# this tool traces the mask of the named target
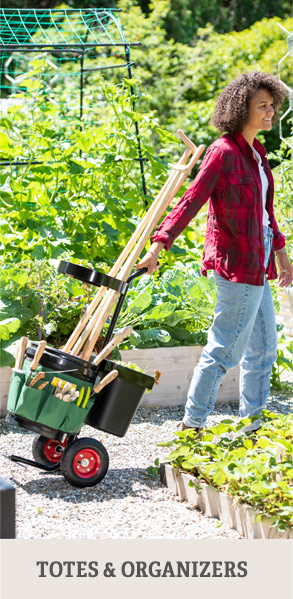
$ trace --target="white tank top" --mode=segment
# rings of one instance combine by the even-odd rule
[[[268,187],[268,180],[262,164],[262,162],[260,154],[256,151],[254,147],[252,147],[253,152],[256,158],[257,158],[260,177],[261,181],[262,191],[263,215],[263,224],[264,226],[268,226],[270,221],[269,220],[269,216],[265,206],[266,206],[266,198]]]

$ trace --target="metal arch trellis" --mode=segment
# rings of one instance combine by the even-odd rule
[[[62,77],[72,85],[73,79],[78,89],[77,117],[81,129],[87,116],[84,101],[86,87],[85,78],[100,71],[111,69],[126,69],[128,79],[132,80],[132,68],[134,64],[130,58],[130,46],[140,46],[142,42],[127,42],[118,15],[120,9],[97,8],[83,9],[0,9],[0,48],[1,56],[0,60],[1,92],[1,104],[17,103],[18,96],[25,88],[27,80],[27,70],[32,62],[31,56],[36,60],[41,58],[49,68],[43,70],[43,88],[51,102],[55,101],[50,94]],[[142,154],[138,123],[134,122],[143,190],[147,194],[144,174],[144,161]],[[12,162],[0,161],[1,166],[24,166],[28,164],[28,160],[19,160]],[[99,65],[86,64],[86,60],[92,63],[93,59],[98,59]],[[71,60],[73,71],[69,74],[67,66]],[[29,164],[40,164],[40,162],[30,160]],[[130,86],[131,95],[134,96],[134,87]],[[113,57],[113,48],[117,55]],[[124,54],[124,62],[120,61]],[[133,100],[133,110],[135,105]]]
[[[293,32],[290,32],[286,29],[278,22],[278,26],[287,34],[287,40],[288,50],[286,54],[282,57],[278,63],[278,73],[279,79],[283,84],[287,90],[289,95],[289,106],[286,112],[280,117],[279,126],[279,134],[280,138],[284,143],[290,147],[291,151],[291,161],[289,165],[285,170],[291,169],[293,166],[293,139],[288,138],[284,137],[283,132],[283,124],[285,120],[290,114],[293,119],[293,90],[282,78],[281,72],[283,64],[288,58],[293,57]]]

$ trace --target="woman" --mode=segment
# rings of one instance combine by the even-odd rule
[[[288,287],[292,281],[292,267],[286,252],[285,237],[279,230],[273,213],[273,178],[266,156],[266,150],[255,137],[260,130],[269,131],[287,92],[276,77],[262,72],[252,72],[240,76],[226,87],[219,96],[211,122],[224,134],[208,148],[194,182],[161,224],[153,236],[150,249],[136,267],[148,267],[149,274],[155,270],[159,253],[163,248],[169,249],[177,236],[181,233],[204,204],[209,199],[206,237],[204,246],[201,273],[206,276],[208,270],[213,269],[217,288],[217,298],[213,323],[208,333],[208,340],[194,373],[189,390],[182,430],[193,428],[198,431],[205,426],[207,416],[211,413],[221,381],[228,369],[240,363],[240,417],[251,417],[265,408],[269,393],[272,365],[276,359],[277,339],[275,317],[272,297],[268,280],[277,278],[275,252],[279,271],[279,287]],[[248,430],[255,430],[260,426],[260,420],[254,420]]]

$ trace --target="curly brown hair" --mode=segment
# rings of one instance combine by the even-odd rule
[[[243,127],[247,121],[250,101],[256,91],[260,89],[266,89],[273,97],[275,112],[272,122],[276,122],[279,118],[278,111],[288,93],[284,85],[273,75],[266,73],[257,71],[253,71],[246,74],[242,74],[225,87],[217,99],[216,107],[210,123],[222,132],[226,132],[234,134],[243,130]]]

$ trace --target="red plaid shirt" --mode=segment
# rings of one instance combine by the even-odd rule
[[[151,241],[162,241],[166,249],[170,249],[173,242],[195,216],[203,205],[209,200],[206,235],[202,259],[201,274],[207,276],[207,270],[214,269],[219,275],[231,281],[263,286],[265,277],[264,258],[262,189],[257,161],[253,158],[253,151],[240,132],[233,136],[226,134],[222,136],[208,148],[194,182],[163,221],[153,236]],[[266,205],[273,234],[273,243],[269,263],[266,271],[269,279],[277,278],[274,251],[285,246],[285,236],[279,231],[273,210],[273,192],[274,186],[273,177],[266,156],[266,150],[256,138],[253,145],[261,156],[264,169],[268,179],[268,187]]]

